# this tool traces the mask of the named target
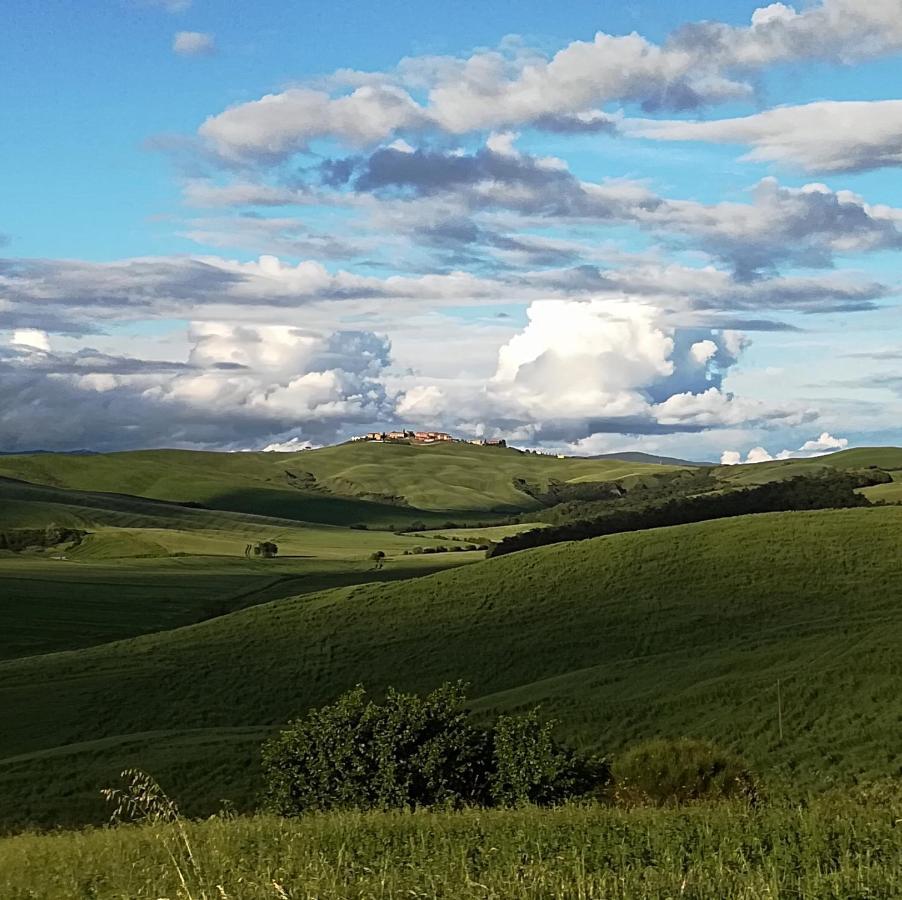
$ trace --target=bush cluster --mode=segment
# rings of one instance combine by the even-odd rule
[[[30,547],[41,547],[46,548],[65,543],[79,544],[83,538],[87,535],[86,531],[51,524],[44,528],[22,529],[10,529],[0,531],[0,549],[20,551]]]
[[[541,723],[536,712],[498,718],[491,727],[479,727],[468,721],[463,684],[446,684],[423,697],[391,690],[381,704],[369,699],[360,686],[292,723],[263,746],[263,765],[266,806],[283,815],[298,815],[311,810],[413,808],[440,805],[514,806],[526,804],[549,805],[603,788],[609,780],[609,767],[603,759],[579,754],[553,739],[553,722]]]
[[[666,805],[705,800],[744,799],[754,803],[758,796],[756,781],[743,759],[736,754],[707,741],[682,738],[677,740],[657,739],[635,746],[613,762],[611,795],[616,802],[628,805],[639,804]]]

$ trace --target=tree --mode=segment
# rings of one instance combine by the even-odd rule
[[[500,718],[493,728],[477,727],[468,720],[463,683],[446,683],[423,697],[390,689],[381,704],[368,699],[361,685],[293,722],[265,744],[262,751],[266,806],[282,815],[297,815],[310,810],[410,808],[437,805],[517,805],[523,803],[551,804],[607,784],[607,766],[602,762],[581,756],[557,743],[551,735],[553,723],[540,723],[536,713]]]

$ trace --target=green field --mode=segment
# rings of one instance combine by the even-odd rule
[[[0,552],[0,659],[86,646],[186,625],[260,602],[351,584],[416,577],[483,557],[481,553],[434,554],[412,558],[403,555],[416,546],[438,546],[440,542],[388,532],[360,530],[231,512],[195,509],[124,495],[82,492],[0,479],[0,528],[42,528],[51,523],[88,531],[82,542],[15,553]],[[280,557],[269,560],[245,558],[246,545],[264,539],[276,541]],[[377,569],[370,557],[376,551],[385,552],[387,559]]]
[[[483,543],[503,540],[506,537],[539,528],[547,527],[546,523],[525,522],[519,524],[482,527],[448,528],[411,533],[418,536],[441,541],[461,541],[467,543]]]
[[[143,451],[81,456],[50,454],[0,457],[0,475],[36,483],[85,491],[106,491],[170,501],[202,503],[212,508],[340,525],[363,523],[376,527],[420,521],[441,527],[451,515],[462,521],[530,509],[540,504],[513,483],[519,478],[543,490],[552,481],[604,481],[642,474],[677,471],[672,467],[615,460],[563,459],[462,443],[423,445],[358,442],[297,453],[206,453],[194,451]]]
[[[103,816],[96,791],[125,764],[139,764],[170,783],[192,813],[211,812],[223,797],[245,808],[256,796],[256,745],[266,730],[362,681],[377,692],[389,685],[418,691],[461,676],[470,681],[478,713],[542,705],[545,714],[560,717],[562,732],[578,743],[611,752],[654,734],[705,736],[740,750],[769,778],[814,787],[901,772],[898,645],[902,637],[900,533],[902,508],[770,514],[620,535],[519,553],[413,581],[347,588],[254,607],[193,626],[71,652],[0,663],[0,705],[7,717],[0,739],[0,815],[6,823],[79,821]],[[782,683],[786,735],[778,740],[776,679]]]
[[[840,451],[823,456],[806,459],[792,459],[744,465],[714,467],[713,471],[714,476],[730,485],[753,485],[776,479],[783,479],[835,469],[861,469],[876,467],[889,472],[902,471],[902,448],[884,447],[858,448]]]
[[[537,810],[346,814],[315,815],[297,821],[261,817],[188,823],[185,833],[193,863],[175,829],[142,827],[82,831],[41,836],[25,835],[0,840],[0,895],[6,900],[83,900],[150,900],[185,897],[225,900],[283,900],[288,897],[327,900],[450,898],[457,900],[542,900],[572,898],[626,900],[812,898],[840,900],[896,897],[902,877],[902,802],[897,791],[821,797],[800,805],[772,801],[756,809],[731,803],[680,809],[607,809],[599,807]]]

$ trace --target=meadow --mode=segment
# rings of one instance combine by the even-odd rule
[[[0,703],[7,720],[0,741],[0,818],[9,826],[103,820],[97,792],[124,765],[140,765],[170,785],[191,815],[209,815],[227,798],[239,809],[252,809],[258,792],[257,746],[264,735],[289,718],[363,681],[376,694],[390,685],[417,692],[460,677],[470,682],[476,715],[533,707],[559,719],[562,736],[609,754],[653,735],[706,737],[739,750],[769,779],[805,790],[902,773],[899,746],[902,616],[896,593],[902,571],[899,549],[902,508],[880,508],[771,514],[618,535],[524,552],[404,582],[349,587],[256,606],[195,625],[85,649],[0,662]],[[783,736],[778,728],[777,681],[781,683]]]
[[[51,525],[70,530],[64,543],[0,551],[0,833],[0,898],[253,898],[850,897],[892,896],[900,869],[902,633],[902,449],[847,450],[829,457],[700,470],[635,460],[564,460],[491,447],[356,443],[293,454],[218,454],[160,451],[98,455],[0,457],[0,531],[42,534]],[[594,804],[556,809],[318,815],[288,821],[261,814],[260,744],[285,722],[363,682],[376,698],[391,687],[420,693],[457,678],[467,682],[476,721],[539,707],[563,741],[613,758],[648,738],[703,738],[743,755],[765,788],[758,806],[721,803],[662,809],[626,809]],[[811,474],[878,467],[893,480],[859,490],[879,506],[745,515],[555,544],[491,559],[475,548],[526,531],[602,509],[622,494],[690,496],[695,489],[718,493]],[[43,834],[39,831],[102,824],[110,812],[100,793],[127,767],[150,771],[178,799],[186,816],[174,830],[144,825]],[[263,539],[279,544],[276,559],[247,556],[247,549]]]
[[[897,789],[824,796],[798,805],[779,800],[754,808],[733,802],[677,808],[614,809],[596,805],[545,810],[324,814],[289,821],[272,817],[222,818],[173,826],[134,826],[46,835],[25,834],[0,841],[0,894],[7,900],[82,900],[145,900],[164,897],[198,900],[367,900],[374,898],[454,898],[458,900],[546,900],[571,898],[632,900],[729,897],[733,900],[810,897],[839,899],[896,896],[902,875],[902,802]]]
[[[650,473],[677,471],[676,467],[603,459],[558,458],[459,443],[425,445],[357,442],[297,453],[207,453],[195,451],[156,450],[78,456],[51,454],[0,457],[0,476],[74,490],[113,492],[166,501],[195,501],[212,508],[339,525],[366,524],[374,528],[421,521],[430,527],[442,527],[451,517],[462,524],[539,507],[539,502],[517,485],[516,479],[542,490],[552,481],[606,481]]]

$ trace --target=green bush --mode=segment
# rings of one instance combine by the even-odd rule
[[[492,729],[471,725],[464,707],[465,693],[462,683],[446,684],[423,697],[390,690],[382,704],[367,699],[362,686],[346,693],[333,703],[309,712],[263,745],[263,767],[266,807],[282,815],[297,815],[311,810],[416,808],[440,805],[512,806],[526,803],[551,804],[585,793],[607,782],[607,766],[593,759],[585,759],[557,743],[551,735],[553,723],[540,723],[536,714],[501,717]]]
[[[609,766],[605,760],[594,757],[584,757],[553,739],[554,722],[540,722],[536,710],[526,714],[499,717],[493,728],[493,767],[490,790],[493,802],[500,806],[518,806],[527,804],[548,805],[558,803],[571,797],[584,795],[607,784],[610,778]]]
[[[758,798],[755,780],[745,761],[737,754],[706,741],[687,739],[657,739],[636,746],[614,760],[612,771],[614,800],[627,804],[651,804],[658,805],[679,804],[700,800],[743,798],[753,802]]]

